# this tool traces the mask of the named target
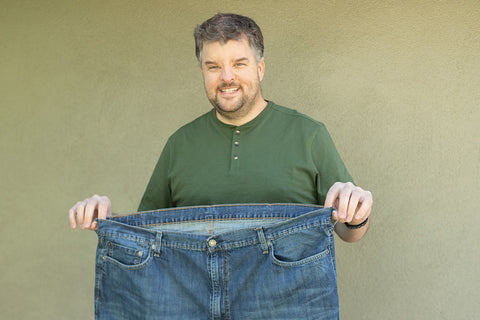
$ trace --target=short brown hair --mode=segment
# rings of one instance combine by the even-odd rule
[[[199,62],[200,61],[204,42],[219,41],[225,43],[230,40],[240,40],[243,35],[244,35],[248,38],[249,44],[258,62],[260,61],[263,56],[264,51],[263,36],[259,26],[251,19],[245,16],[235,14],[219,13],[217,14],[196,27],[194,32],[196,51],[196,56]]]

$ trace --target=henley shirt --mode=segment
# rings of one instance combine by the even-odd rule
[[[229,125],[218,120],[214,109],[180,128],[168,140],[155,167],[137,211],[155,210],[163,208],[202,205],[250,203],[286,203],[323,204],[329,188],[336,182],[353,182],[324,124],[294,110],[277,105],[269,100],[266,108],[253,120],[240,126]]]

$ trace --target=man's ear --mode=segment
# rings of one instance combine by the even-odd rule
[[[257,67],[258,73],[258,74],[260,81],[262,81],[264,74],[265,70],[265,66],[264,57],[262,57],[260,62],[259,62]]]

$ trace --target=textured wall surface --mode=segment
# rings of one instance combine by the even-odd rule
[[[0,257],[0,313],[3,319],[93,319],[93,286],[96,233],[69,229],[67,211],[75,202],[96,193],[110,195],[115,212],[134,212],[166,138],[178,127],[210,109],[194,54],[193,27],[217,12],[237,12],[254,18],[263,29],[266,47],[266,73],[262,84],[265,98],[297,109],[325,123],[356,182],[373,192],[375,201],[371,229],[362,241],[350,245],[337,240],[337,267],[342,319],[476,319],[480,305],[479,185],[480,171],[480,1],[207,1],[146,1],[0,0]]]

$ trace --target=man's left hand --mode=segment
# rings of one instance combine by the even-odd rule
[[[345,183],[337,182],[328,190],[324,206],[327,207],[332,207],[336,209],[332,214],[332,218],[341,222],[346,222],[352,225],[358,225],[367,219],[370,214],[373,202],[371,191],[366,191],[350,182]]]

